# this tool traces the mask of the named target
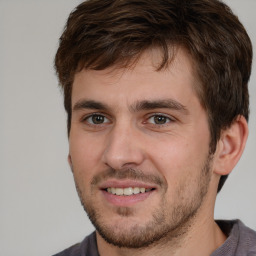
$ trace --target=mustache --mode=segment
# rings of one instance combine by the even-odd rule
[[[103,181],[110,178],[114,178],[118,180],[130,179],[131,180],[140,181],[148,183],[155,184],[161,187],[165,186],[166,184],[165,180],[162,178],[158,176],[151,174],[146,174],[144,173],[140,170],[132,168],[127,168],[118,170],[111,168],[110,168],[106,170],[93,177],[91,183],[92,186],[96,186]]]

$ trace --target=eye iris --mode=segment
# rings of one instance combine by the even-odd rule
[[[92,115],[92,120],[94,124],[100,124],[104,123],[104,117],[99,115],[94,115],[93,117]]]
[[[154,118],[154,122],[157,124],[165,124],[166,122],[166,120],[167,118],[163,116],[155,116]]]

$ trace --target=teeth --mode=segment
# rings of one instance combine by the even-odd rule
[[[107,192],[113,194],[121,196],[123,195],[127,196],[135,194],[143,193],[151,191],[153,189],[147,188],[149,189],[143,188],[134,187],[136,188],[129,187],[127,188],[116,188],[110,187],[112,188],[107,188]]]
[[[124,190],[121,188],[116,188],[115,190],[115,194],[118,195],[123,195],[124,194]]]
[[[129,187],[130,188],[124,188],[123,190],[123,194],[126,195],[132,195],[133,193],[133,188]]]
[[[140,193],[140,188],[136,187],[137,188],[133,188],[133,194],[137,194]]]

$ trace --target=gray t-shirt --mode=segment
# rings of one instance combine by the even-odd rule
[[[256,232],[249,228],[245,226],[242,222],[238,220],[230,221],[225,221],[216,221],[222,230],[228,237],[224,244],[209,256],[256,256]],[[96,233],[94,232],[88,236],[80,243],[75,245],[53,256],[99,256],[96,239]]]

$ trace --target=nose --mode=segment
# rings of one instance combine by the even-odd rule
[[[131,168],[139,165],[143,162],[144,158],[144,151],[142,145],[140,142],[140,138],[141,136],[139,132],[136,128],[132,128],[131,126],[123,125],[116,125],[111,131],[107,138],[106,142],[106,146],[103,155],[103,162],[108,166],[114,169],[119,170],[123,168]]]

